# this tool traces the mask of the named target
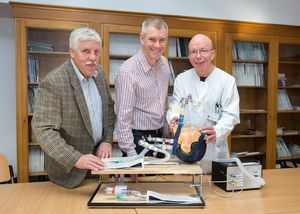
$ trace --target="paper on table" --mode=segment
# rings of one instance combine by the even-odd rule
[[[197,197],[192,197],[188,195],[176,195],[164,194],[148,190],[147,193],[147,200],[148,202],[154,200],[158,200],[166,202],[170,202],[187,203],[197,203],[199,202],[199,198]]]
[[[140,158],[134,159],[125,157],[122,157],[118,158],[111,158],[103,159],[102,161],[106,163],[106,165],[105,169],[117,169],[128,168],[132,167],[136,168],[138,167],[142,169],[144,168],[144,158]]]

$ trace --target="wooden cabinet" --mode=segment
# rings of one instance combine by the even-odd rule
[[[287,142],[299,145],[300,96],[300,77],[299,73],[300,65],[300,27],[243,22],[176,16],[160,15],[169,25],[169,40],[168,47],[164,54],[168,58],[175,75],[192,67],[187,56],[187,43],[192,36],[199,33],[205,34],[212,38],[217,54],[214,63],[218,67],[234,75],[239,82],[238,77],[233,71],[240,66],[250,70],[249,78],[258,84],[238,83],[238,90],[240,95],[241,123],[237,125],[229,139],[231,152],[251,152],[246,156],[260,160],[265,168],[274,168],[276,161],[276,137],[281,137]],[[139,48],[139,35],[142,22],[148,17],[155,14],[150,14],[97,10],[89,9],[18,3],[11,3],[15,19],[16,33],[16,43],[17,133],[18,182],[27,182],[32,175],[44,175],[44,172],[30,172],[29,159],[30,150],[38,150],[39,148],[32,137],[30,125],[33,110],[32,105],[28,105],[28,100],[32,100],[40,81],[48,72],[62,63],[68,56],[68,42],[69,34],[73,29],[85,26],[93,28],[101,35],[103,42],[100,61],[103,67],[112,92],[114,91],[114,78],[122,62],[134,54]],[[286,92],[294,109],[287,110],[277,109],[278,95],[283,88]],[[51,44],[54,50],[31,50],[27,47],[29,41]],[[234,51],[236,46],[244,46],[250,58],[238,58]],[[253,58],[252,50],[247,49],[264,48],[264,58]],[[285,73],[287,85],[278,87],[278,73]],[[284,127],[285,133],[277,133],[277,128]],[[183,43],[182,49],[178,55],[179,41]],[[33,69],[37,74],[29,74],[29,69]],[[257,80],[251,73],[259,73]],[[289,157],[296,161],[298,157]],[[172,85],[169,93],[172,94]],[[298,132],[285,132],[289,130]],[[278,162],[283,158],[277,158]]]
[[[300,157],[299,151],[300,145],[300,71],[300,39],[280,38],[278,46],[278,71],[276,84],[277,92],[277,111],[276,134],[277,134],[276,141],[276,147],[277,151],[276,156],[277,163],[278,163],[285,167],[288,160],[295,165],[299,163]]]
[[[17,130],[18,134],[17,139],[18,167],[18,182],[28,182],[30,179],[35,180],[35,176],[45,175],[43,163],[43,153],[33,137],[31,129],[31,121],[33,113],[34,99],[40,80],[47,75],[47,73],[64,62],[69,56],[68,50],[69,46],[69,36],[72,29],[88,25],[87,23],[60,21],[55,21],[28,19],[16,19],[16,26],[17,62],[16,66],[17,76]]]
[[[241,158],[254,158],[260,160],[260,161],[264,167],[272,167],[272,159],[268,158],[272,155],[273,130],[272,119],[273,110],[272,101],[273,101],[274,81],[272,65],[274,62],[271,51],[275,45],[272,39],[264,36],[252,36],[240,34],[230,34],[227,36],[228,46],[228,64],[227,71],[231,71],[236,80],[237,85],[240,98],[240,123],[234,129],[231,135],[231,140],[230,147],[231,155],[240,157]]]

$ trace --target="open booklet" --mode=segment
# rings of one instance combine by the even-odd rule
[[[102,161],[106,163],[106,165],[105,169],[114,169],[131,168],[139,168],[144,169],[144,158],[137,155],[136,156],[128,157],[110,158],[103,159]]]
[[[146,197],[148,202],[154,201],[169,202],[174,202],[182,204],[194,203],[198,203],[201,202],[199,196],[195,197],[193,197],[189,195],[178,195],[164,194],[148,190],[147,192],[147,196]]]
[[[144,157],[145,155],[149,150],[145,148],[140,154],[132,156],[126,157],[117,157],[102,159],[102,161],[106,163],[107,167],[106,165],[105,169],[114,169],[133,168],[139,168],[144,169],[144,163],[145,165]]]

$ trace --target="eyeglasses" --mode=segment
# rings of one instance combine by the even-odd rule
[[[208,49],[210,50],[206,49],[203,49],[199,50],[194,50],[190,52],[189,53],[190,56],[193,57],[197,56],[199,54],[201,56],[206,56],[214,49]]]

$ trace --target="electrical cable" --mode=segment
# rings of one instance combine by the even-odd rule
[[[232,198],[237,196],[243,192],[243,185],[239,192],[235,192],[234,188],[229,196],[229,194],[223,194],[213,189],[213,187],[212,183],[217,183],[217,181],[212,181],[211,181],[209,176],[204,172],[204,175],[207,179],[209,186],[209,188],[213,194],[213,195],[204,196],[203,194],[203,198],[206,200],[212,198],[221,198],[219,197],[226,198]],[[227,183],[225,182],[232,182],[227,180],[225,181],[218,181],[218,182],[222,183],[221,182]]]

